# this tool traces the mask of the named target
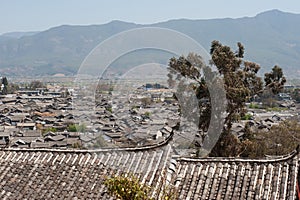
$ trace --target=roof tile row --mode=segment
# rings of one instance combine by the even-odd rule
[[[169,184],[174,185],[178,193],[178,199],[296,199],[296,188],[299,164],[299,155],[296,151],[287,156],[274,159],[257,160],[230,158],[206,158],[196,159],[174,156],[173,149],[169,143],[161,148],[144,149],[127,149],[128,151],[120,149],[111,150],[107,149],[82,151],[34,149],[4,149],[0,151],[0,199],[111,199],[103,183],[104,179],[113,175],[132,174],[139,177],[140,181],[151,186],[152,190],[152,196],[157,198],[162,191],[163,184]]]

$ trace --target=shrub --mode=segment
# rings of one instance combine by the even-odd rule
[[[141,184],[139,179],[132,175],[127,176],[123,175],[116,175],[106,179],[104,183],[108,190],[110,194],[115,196],[119,199],[126,200],[154,200],[152,199],[170,200],[177,199],[178,194],[177,191],[174,186],[170,185],[165,186],[166,180],[164,179],[162,180],[161,187],[157,190],[161,190],[160,191],[159,197],[153,198],[150,197],[150,192],[152,189],[151,187],[144,184]],[[159,191],[155,191],[158,192],[159,194]]]
[[[112,107],[106,107],[106,110],[111,113],[113,112]]]
[[[86,125],[84,124],[79,124],[81,125],[75,124],[70,124],[67,129],[69,132],[85,132],[86,130]]]
[[[149,199],[148,197],[150,189],[147,185],[140,184],[139,179],[138,179],[132,175],[127,177],[125,176],[114,176],[110,178],[106,179],[104,183],[107,188],[109,193],[123,200],[144,200]]]
[[[250,103],[249,108],[254,109],[258,109],[259,107],[260,106],[254,103]]]
[[[251,120],[252,119],[252,115],[248,113],[246,114],[243,116],[242,116],[241,120]]]

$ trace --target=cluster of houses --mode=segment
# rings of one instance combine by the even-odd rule
[[[110,94],[102,94],[96,100],[91,96],[86,96],[74,93],[72,98],[65,89],[49,92],[41,88],[36,90],[23,90],[13,94],[0,96],[0,147],[36,148],[93,148],[119,146],[125,147],[132,146],[146,146],[161,142],[171,134],[179,118],[178,106],[172,97],[170,91],[155,91],[141,90],[136,93],[127,100],[120,98],[116,99]]]
[[[138,177],[142,184],[148,185],[150,189],[148,196],[154,199],[162,199],[167,192],[174,194],[175,199],[299,199],[299,169],[300,153],[299,148],[285,156],[276,156],[263,159],[221,158],[196,158],[180,154],[173,142],[187,137],[187,141],[193,141],[193,135],[197,130],[184,129],[187,134],[180,132],[180,115],[178,102],[172,97],[172,91],[164,88],[155,88],[147,87],[138,89],[127,96],[103,92],[96,97],[79,93],[73,93],[72,98],[63,91],[46,92],[36,91],[21,91],[12,95],[0,96],[0,148],[1,177],[0,188],[0,199],[63,199],[67,198],[78,199],[114,199],[107,190],[104,183],[107,177],[130,174]],[[244,123],[248,122],[252,127],[267,131],[274,125],[287,118],[299,115],[299,106],[294,109],[278,112],[255,109],[250,110],[252,118],[233,125],[233,132],[241,138],[243,134]]]
[[[128,147],[149,146],[160,143],[174,133],[175,147],[186,149],[194,141],[198,132],[197,128],[189,130],[192,126],[185,127],[179,131],[183,119],[180,116],[180,106],[174,97],[174,91],[157,84],[147,84],[141,87],[138,87],[127,95],[123,93],[119,94],[113,91],[102,91],[96,96],[80,92],[80,90],[66,89],[59,88],[54,90],[47,90],[44,88],[38,88],[35,90],[20,90],[14,94],[4,95],[0,96],[0,147],[33,148],[81,148],[94,149],[102,147]],[[243,137],[245,124],[248,123],[252,128],[267,131],[274,125],[278,124],[282,121],[293,116],[298,115],[296,107],[292,107],[295,109],[289,109],[282,112],[267,111],[262,109],[248,109],[251,114],[251,119],[233,124],[232,132],[239,137]]]
[[[295,120],[299,122],[300,116],[300,106],[297,104],[292,107],[293,108],[275,111],[262,109],[248,109],[248,114],[251,116],[250,119],[244,120],[238,121],[240,122],[233,123],[232,129],[232,133],[236,135],[238,138],[243,137],[243,136],[245,132],[245,127],[246,123],[248,124],[250,129],[254,132],[258,132],[257,131],[261,132],[266,132],[270,131],[271,127],[277,125],[286,120]]]
[[[41,91],[36,90],[34,91],[20,91],[16,94],[11,94],[0,97],[0,137],[1,147],[18,147],[22,148],[26,147],[35,148],[66,147],[77,147],[81,145],[80,134],[67,131],[69,125],[73,123],[72,121],[73,117],[70,112],[72,109],[70,96],[66,97],[60,92],[53,92],[41,93]]]
[[[120,95],[112,93],[103,92],[97,95],[96,99],[93,99],[93,97],[79,94],[75,94],[73,103],[77,109],[74,110],[74,116],[80,116],[74,120],[85,124],[94,134],[85,134],[85,137],[96,137],[100,134],[104,138],[106,142],[105,146],[129,147],[153,145],[162,141],[169,137],[178,124],[180,120],[179,106],[173,97],[173,93],[169,90],[165,89],[161,90],[151,90],[143,88],[138,88],[137,90],[132,92],[129,96],[122,94]],[[91,140],[87,146],[89,149],[100,146],[95,140]]]

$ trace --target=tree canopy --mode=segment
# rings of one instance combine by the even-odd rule
[[[265,73],[265,75],[264,79],[266,88],[270,89],[271,90],[273,94],[277,94],[281,92],[283,90],[284,86],[285,82],[286,84],[286,79],[284,75],[283,74],[282,68],[277,65],[275,65],[272,69],[272,71],[268,73]]]
[[[228,100],[228,106],[227,110],[228,114],[226,121],[227,129],[230,129],[233,121],[241,116],[245,115],[245,104],[253,95],[258,94],[262,91],[262,82],[261,78],[257,76],[257,72],[259,71],[260,67],[259,65],[253,62],[245,61],[243,60],[244,48],[242,44],[238,42],[238,48],[237,53],[233,52],[229,46],[223,45],[217,41],[213,41],[211,50],[212,62],[217,68],[220,74],[223,75],[226,92],[227,102]]]
[[[233,154],[237,138],[230,134],[230,130],[233,122],[238,120],[246,114],[245,104],[251,97],[262,92],[262,79],[256,75],[261,67],[256,63],[247,61],[243,59],[244,55],[244,47],[241,43],[237,43],[238,48],[235,53],[229,46],[223,45],[218,41],[212,41],[210,50],[211,58],[210,64],[215,66],[219,74],[223,78],[223,82],[226,92],[227,106],[226,110],[227,114],[221,137],[212,151],[211,156],[227,156]],[[178,58],[171,58],[169,64],[169,84],[179,80],[179,85],[183,86],[181,89],[193,88],[196,93],[199,108],[198,110],[200,118],[198,126],[201,131],[206,131],[210,123],[212,109],[211,104],[212,101],[206,80],[201,71],[205,65],[201,56],[191,53],[186,57],[182,56]],[[185,85],[178,75],[180,75],[187,79],[194,81],[192,82],[186,81]],[[173,77],[177,72],[177,77]]]

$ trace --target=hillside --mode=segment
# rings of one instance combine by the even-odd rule
[[[293,78],[299,77],[300,73],[300,27],[296,26],[300,23],[300,14],[295,14],[287,13],[276,10],[272,10],[259,14],[254,17],[249,17],[234,19],[227,18],[223,19],[197,20],[180,19],[148,25],[141,25],[118,21],[113,21],[107,24],[100,25],[80,26],[72,26],[66,25],[55,27],[45,31],[35,33],[19,35],[10,38],[8,34],[0,36],[0,73],[10,75],[42,75],[59,73],[63,73],[69,75],[76,74],[76,71],[87,54],[98,44],[109,37],[117,33],[134,28],[146,26],[153,26],[173,29],[188,35],[203,45],[205,49],[209,50],[211,40],[218,40],[225,44],[235,47],[236,42],[240,41],[246,46],[246,59],[252,60],[262,65],[262,72],[269,71],[276,63],[283,67],[288,77]]]

